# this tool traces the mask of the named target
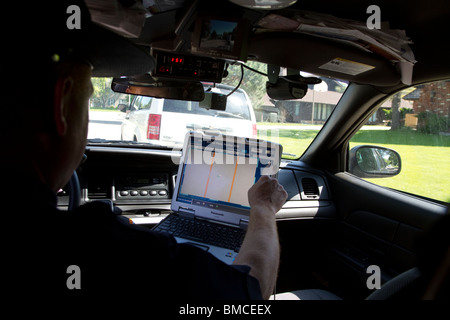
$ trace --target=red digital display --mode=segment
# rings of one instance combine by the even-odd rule
[[[156,58],[156,65],[153,75],[187,80],[210,81],[217,83],[221,83],[224,66],[224,61],[205,57],[176,54],[170,54],[165,52],[155,51],[154,54]]]
[[[183,58],[173,57],[171,59],[172,64],[173,63],[178,64],[182,64],[184,59]]]

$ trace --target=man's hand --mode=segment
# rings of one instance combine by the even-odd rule
[[[249,189],[248,194],[248,199],[249,203],[252,208],[263,206],[271,210],[274,214],[279,211],[286,200],[287,194],[283,187],[279,184],[277,180],[268,176],[261,176],[259,180]]]

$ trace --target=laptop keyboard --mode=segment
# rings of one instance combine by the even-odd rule
[[[233,250],[238,253],[245,235],[245,231],[241,229],[213,223],[206,221],[187,218],[171,214],[152,230],[162,232],[166,232],[174,236],[204,243]]]

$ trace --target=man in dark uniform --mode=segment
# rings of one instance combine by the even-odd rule
[[[3,30],[9,30],[5,40],[2,70],[2,88],[7,89],[2,100],[4,123],[0,130],[3,140],[1,151],[2,171],[1,175],[2,213],[2,251],[3,275],[2,288],[10,298],[18,297],[52,301],[56,298],[73,297],[140,297],[148,301],[152,299],[267,299],[273,291],[279,263],[279,247],[275,216],[287,197],[285,190],[275,179],[263,177],[250,189],[248,195],[251,211],[249,226],[242,248],[233,266],[226,265],[208,253],[195,247],[176,243],[173,237],[152,232],[146,229],[124,223],[104,203],[93,203],[82,206],[70,212],[59,211],[56,207],[56,192],[66,184],[82,159],[86,143],[88,123],[88,102],[93,90],[90,79],[92,75],[103,76],[142,74],[154,67],[152,58],[124,39],[91,23],[89,13],[83,3],[59,1],[50,7],[47,3],[2,8],[4,15],[15,15],[17,19],[2,18]],[[67,27],[67,19],[72,15],[66,9],[74,3],[80,10],[81,23],[79,29]],[[125,59],[130,63],[126,65],[119,63]]]

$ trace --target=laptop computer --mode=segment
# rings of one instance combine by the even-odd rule
[[[248,189],[263,175],[276,176],[278,172],[282,149],[281,145],[269,141],[225,135],[212,136],[197,132],[187,132],[185,139],[174,191],[171,204],[172,213],[158,224],[153,230],[172,234],[178,243],[188,243],[207,251],[226,263],[231,264],[237,255],[248,225],[250,210],[247,195]]]

